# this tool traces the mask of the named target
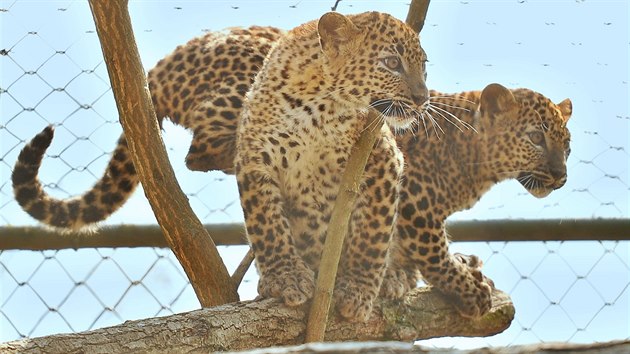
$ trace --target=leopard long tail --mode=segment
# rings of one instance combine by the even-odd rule
[[[54,130],[53,126],[48,126],[38,134],[21,150],[12,173],[13,191],[17,202],[30,216],[45,224],[66,231],[83,231],[106,219],[124,204],[133,193],[139,182],[128,148],[126,140],[122,134],[119,139],[115,150],[102,177],[91,188],[82,195],[66,199],[56,199],[46,193],[38,177],[38,173],[43,157],[53,138]]]

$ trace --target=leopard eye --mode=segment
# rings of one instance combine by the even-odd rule
[[[403,68],[402,67],[402,62],[399,57],[394,56],[390,56],[383,59],[382,60],[383,64],[389,69],[396,72],[402,72]]]
[[[535,131],[528,134],[529,137],[531,142],[536,145],[542,146],[544,142],[545,138],[543,133],[539,131]]]

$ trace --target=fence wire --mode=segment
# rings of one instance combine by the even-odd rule
[[[490,191],[472,210],[454,215],[452,219],[551,218],[628,218],[629,123],[628,102],[628,3],[622,2],[566,1],[432,2],[421,40],[429,56],[429,85],[447,93],[480,88],[493,81],[512,87],[530,87],[559,101],[569,96],[575,105],[570,124],[573,152],[568,162],[568,184],[545,199],[535,200],[516,183],[504,183]],[[18,154],[25,143],[49,123],[57,126],[55,138],[39,175],[48,193],[64,199],[88,189],[101,175],[121,131],[101,51],[87,3],[76,1],[1,1],[0,6],[0,177],[0,226],[36,225],[14,201],[9,177]],[[0,341],[65,332],[76,332],[120,323],[126,320],[165,315],[199,308],[199,304],[172,252],[160,248],[41,251],[0,251]],[[453,250],[481,255],[486,272],[501,289],[510,293],[517,309],[515,321],[507,331],[490,339],[431,340],[423,344],[454,346],[504,345],[548,341],[593,342],[630,337],[630,244],[626,241],[593,241],[577,242],[490,242],[453,244]],[[289,2],[222,1],[212,2],[130,2],[131,14],[142,59],[148,69],[173,48],[204,31],[255,24],[292,28],[329,10],[335,1]],[[190,133],[166,123],[164,137],[175,171],[197,215],[206,223],[243,221],[234,178],[217,172],[199,173],[188,171],[182,162],[190,144]],[[142,193],[137,191],[132,199],[106,223],[144,224],[156,222]],[[404,19],[409,4],[403,1],[376,2],[340,1],[336,9],[344,14],[377,9]],[[233,269],[244,252],[244,246],[220,249],[229,269]],[[256,274],[251,269],[240,291],[242,300],[255,297]]]

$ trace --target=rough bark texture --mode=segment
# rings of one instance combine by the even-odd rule
[[[485,348],[469,350],[442,349],[428,348],[414,345],[409,343],[395,342],[390,342],[386,343],[378,342],[343,343],[320,343],[274,349],[273,353],[279,354],[298,353],[325,354],[383,353],[392,354],[418,353],[437,354],[515,354],[586,353],[612,354],[621,353],[630,353],[630,341],[615,341],[606,343],[584,344],[554,343],[549,343],[508,347]],[[242,354],[266,353],[270,351],[264,350],[258,350],[238,352]]]
[[[407,15],[406,22],[416,33],[420,33],[424,25],[429,6],[430,0],[412,0],[410,4],[410,8]]]
[[[127,322],[121,325],[82,333],[55,335],[0,344],[0,353],[107,353],[138,352],[155,353],[233,351],[284,345],[295,345],[303,342],[305,331],[305,311],[307,307],[289,308],[274,300],[260,300],[224,305],[171,316]],[[393,340],[410,342],[414,340],[443,336],[487,336],[501,332],[509,326],[514,316],[514,308],[508,296],[497,290],[493,296],[493,307],[490,313],[478,320],[468,320],[460,317],[453,306],[445,302],[440,294],[427,287],[411,292],[402,302],[384,301],[378,303],[371,319],[365,325],[331,320],[326,333],[326,341],[374,341]]]
[[[207,307],[237,301],[238,295],[235,288],[212,240],[194,213],[177,182],[162,141],[144,72],[135,42],[128,12],[126,0],[111,0],[105,1],[89,0],[97,30],[124,132],[132,154],[133,162],[148,199],[170,247],[178,258],[188,277],[202,306]]]

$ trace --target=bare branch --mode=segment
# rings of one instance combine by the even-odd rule
[[[202,306],[212,306],[238,300],[238,295],[235,288],[212,240],[193,212],[186,197],[177,182],[161,139],[157,121],[149,93],[145,75],[137,49],[125,0],[114,0],[106,1],[90,0],[89,2],[96,26],[121,121],[132,155],[133,162],[148,199],[169,245],[179,260],[189,279]]]
[[[252,262],[254,261],[255,257],[253,252],[250,248],[235,271],[231,277],[232,283],[237,289],[240,285],[244,276],[248,270]]]
[[[418,33],[420,33],[424,25],[430,1],[431,0],[412,0],[408,14],[406,19],[406,23],[413,29]]]
[[[318,342],[323,341],[329,311],[332,300],[338,265],[351,214],[360,191],[359,188],[365,167],[375,143],[381,133],[382,121],[374,125],[374,129],[364,129],[354,146],[348,159],[345,171],[341,179],[337,199],[333,208],[319,267],[317,281],[307,325],[306,342]],[[407,18],[407,23],[419,32],[426,16],[429,0],[413,0]],[[377,119],[378,115],[374,110],[370,110],[366,122],[366,127],[370,127]]]
[[[338,195],[332,211],[318,273],[316,287],[308,320],[306,339],[307,342],[323,341],[335,283],[339,260],[348,228],[350,216],[360,192],[361,181],[365,167],[374,145],[381,132],[382,123],[380,120],[373,128],[365,129],[353,147],[349,156],[344,173],[341,178]],[[378,119],[378,115],[374,110],[370,110],[366,122],[366,127],[370,127]]]
[[[257,300],[214,307],[176,315],[127,322],[117,326],[80,333],[55,335],[0,344],[0,352],[7,353],[109,353],[132,352],[155,353],[232,351],[274,346],[299,344],[303,342],[305,333],[305,306],[294,308],[284,306],[277,299]],[[454,306],[447,303],[439,293],[428,288],[422,288],[409,293],[403,301],[377,301],[373,315],[367,323],[361,326],[345,321],[332,320],[326,334],[326,341],[371,340],[385,340],[410,341],[441,336],[487,336],[501,332],[509,326],[514,316],[514,309],[507,295],[497,290],[493,295],[493,308],[488,314],[477,320],[468,320],[459,316]]]

